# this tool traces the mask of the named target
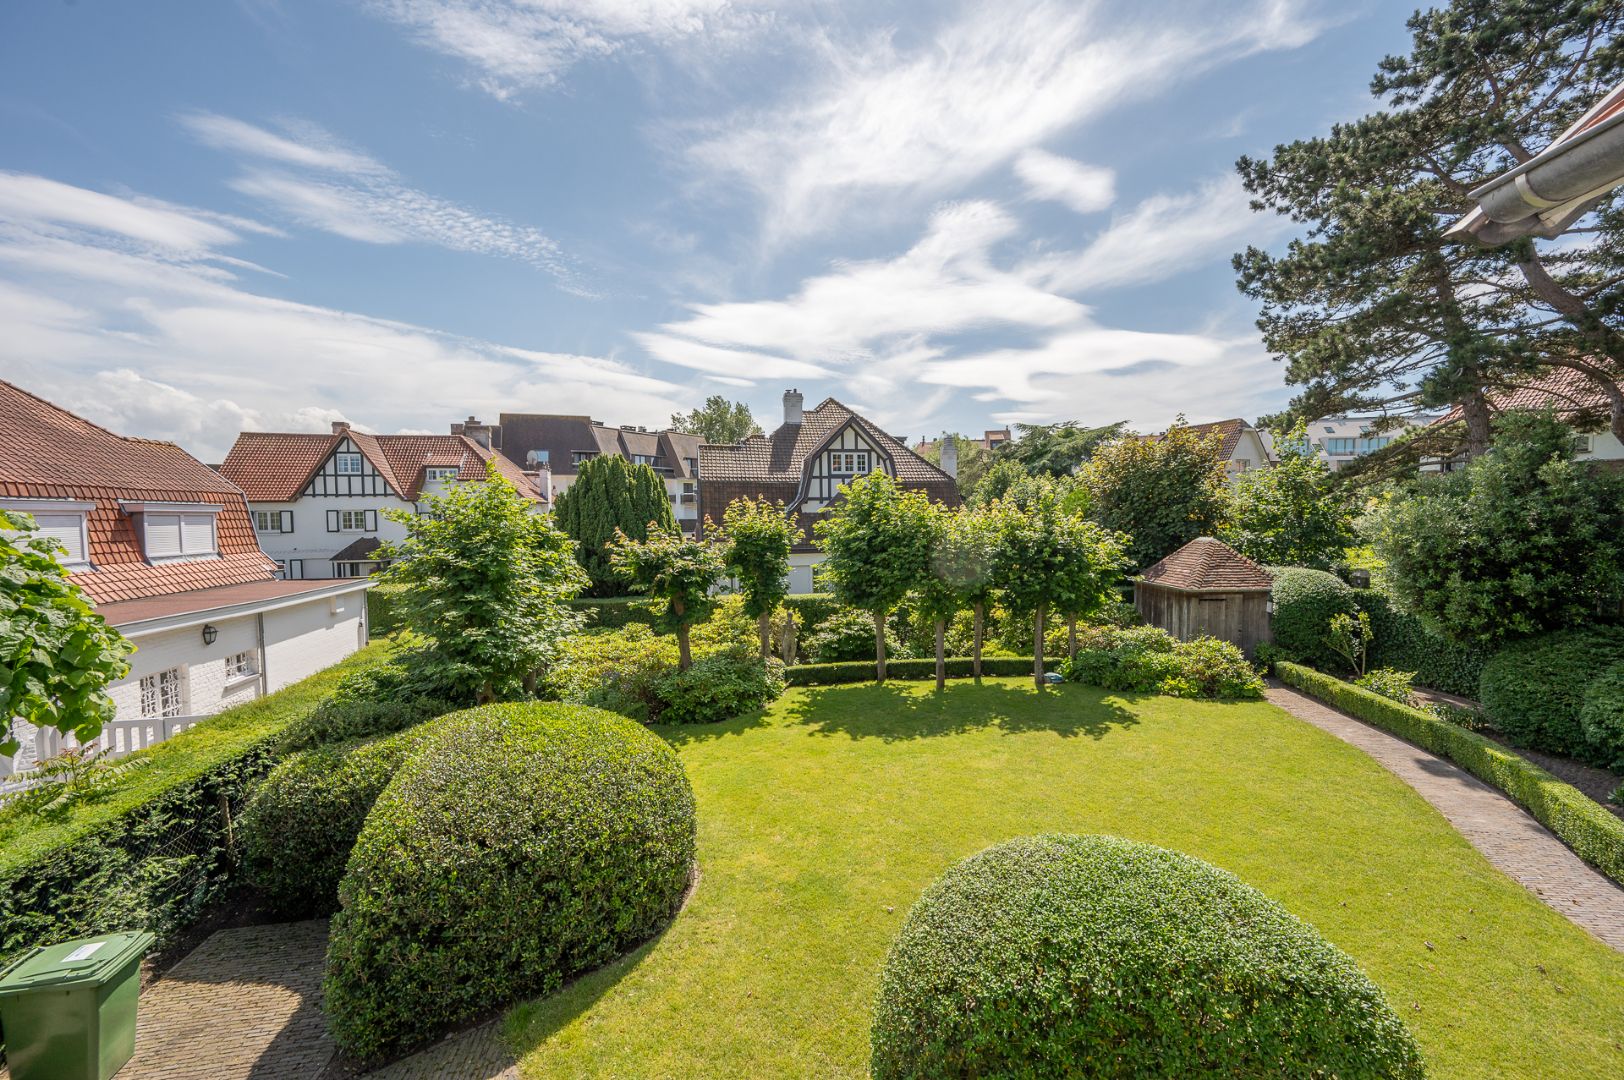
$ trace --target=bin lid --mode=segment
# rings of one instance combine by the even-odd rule
[[[151,933],[137,931],[115,933],[37,947],[10,964],[0,975],[0,997],[36,989],[84,985],[100,985],[113,979],[130,963],[137,962],[156,940]]]

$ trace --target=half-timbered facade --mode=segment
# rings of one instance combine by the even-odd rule
[[[762,498],[783,503],[801,529],[802,537],[792,553],[791,591],[812,592],[812,569],[823,558],[813,542],[812,524],[838,499],[841,486],[877,470],[889,474],[906,488],[920,491],[950,506],[961,501],[954,478],[908,449],[903,443],[832,397],[810,410],[804,410],[802,394],[792,389],[784,394],[785,420],[771,435],[752,437],[737,445],[706,445],[700,446],[701,516],[720,522],[728,505],[737,498]]]
[[[533,476],[526,474],[506,458],[467,434],[429,435],[370,435],[338,422],[330,434],[243,432],[219,471],[247,495],[254,526],[265,552],[277,562],[279,575],[292,580],[363,577],[383,564],[374,555],[380,544],[405,538],[405,525],[388,519],[387,510],[418,512],[422,496],[442,493],[457,482],[484,480],[488,461],[539,507],[545,502]]]

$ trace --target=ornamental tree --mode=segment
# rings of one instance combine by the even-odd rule
[[[672,414],[671,421],[673,429],[687,434],[699,436],[704,442],[720,444],[738,443],[751,436],[762,434],[762,430],[745,403],[729,401],[721,395],[709,396],[702,406],[686,413]]]
[[[608,547],[619,532],[635,540],[647,539],[652,530],[669,531],[677,527],[664,481],[648,465],[634,464],[619,455],[592,457],[581,464],[576,480],[555,500],[554,522],[577,543],[576,556],[589,578],[591,594],[599,597],[623,594],[622,580],[611,564]]]
[[[1062,513],[1055,536],[1057,559],[1051,583],[1052,608],[1066,620],[1068,634],[1068,657],[1075,658],[1077,648],[1077,622],[1095,614],[1113,597],[1127,562],[1126,549],[1128,538],[1122,534],[1111,532],[1077,514]]]
[[[1601,612],[1617,612],[1624,599],[1624,476],[1597,471],[1574,461],[1572,431],[1548,413],[1522,413],[1500,417],[1491,450],[1457,473],[1420,479],[1412,496],[1389,507],[1379,518],[1375,547],[1386,562],[1390,587],[1404,607],[1432,621],[1452,638],[1484,644],[1590,622]]]
[[[1230,518],[1223,538],[1244,556],[1264,564],[1329,569],[1353,542],[1355,508],[1345,488],[1335,482],[1330,471],[1310,444],[1301,420],[1289,430],[1276,433],[1275,446],[1279,461],[1273,466],[1242,473],[1233,487]]]
[[[945,526],[936,538],[930,566],[930,578],[948,592],[954,605],[947,618],[966,605],[971,609],[973,620],[973,675],[980,679],[986,611],[996,591],[996,570],[998,562],[999,526],[997,515],[987,508],[966,508],[945,514]],[[939,617],[937,627],[938,686],[945,676],[944,647],[945,621]]]
[[[689,636],[691,627],[708,619],[715,606],[714,590],[726,572],[723,553],[709,540],[689,537],[674,529],[651,529],[646,539],[638,540],[619,532],[609,546],[613,569],[637,591],[666,601],[656,620],[656,629],[677,636],[679,651],[679,670],[686,671],[692,663]]]
[[[943,572],[942,560],[951,554],[946,550],[958,512],[949,510],[940,504],[931,504],[930,511],[921,524],[928,534],[929,556],[920,568],[920,575],[912,594],[920,614],[931,620],[933,624],[936,686],[939,691],[945,687],[945,634],[947,622],[963,607],[963,598],[954,576]]]
[[[443,495],[424,496],[422,513],[387,509],[384,514],[407,529],[405,540],[384,546],[380,557],[395,560],[383,579],[404,586],[397,606],[403,623],[426,642],[417,659],[425,675],[483,703],[516,698],[533,691],[539,670],[554,656],[559,641],[579,626],[580,617],[565,604],[586,586],[587,577],[575,562],[573,542],[519,494],[491,463],[485,481],[459,484]]]
[[[1220,457],[1220,437],[1215,433],[1203,435],[1188,428],[1182,415],[1164,435],[1151,438],[1128,436],[1097,449],[1078,476],[1091,495],[1088,516],[1106,529],[1131,536],[1127,551],[1133,567],[1145,568],[1197,537],[1216,533],[1225,520],[1229,506],[1227,475]]]
[[[823,580],[830,584],[836,597],[847,606],[868,612],[874,623],[877,680],[883,682],[886,676],[885,622],[888,615],[922,579],[931,555],[932,504],[923,493],[901,489],[890,475],[877,471],[841,486],[841,499],[814,524],[816,535],[827,557],[820,570]]]
[[[771,503],[765,500],[738,499],[728,505],[720,531],[727,573],[738,582],[743,597],[745,613],[757,620],[761,658],[766,661],[770,654],[770,623],[772,614],[787,594],[791,550],[800,537],[800,531],[790,519],[782,503]]]
[[[130,672],[125,659],[135,647],[98,615],[55,556],[61,545],[39,534],[32,517],[0,511],[0,755],[13,756],[21,744],[12,724],[18,719],[72,736],[82,743],[95,739],[116,709],[105,688]]]

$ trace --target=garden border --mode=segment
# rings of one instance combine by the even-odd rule
[[[1565,843],[1571,850],[1612,880],[1624,886],[1624,823],[1584,794],[1511,751],[1485,737],[1298,663],[1277,662],[1274,670],[1281,681],[1359,719],[1447,759],[1507,795]]]
[[[818,686],[870,682],[875,681],[876,665],[872,660],[793,665],[784,669],[786,686]],[[887,661],[887,680],[919,681],[934,680],[936,672],[935,658],[900,658]],[[1033,667],[1033,657],[983,657],[982,664],[982,677],[1031,677]],[[947,678],[960,679],[973,678],[973,658],[952,657],[945,660]]]

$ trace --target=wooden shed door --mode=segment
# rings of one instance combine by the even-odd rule
[[[1196,604],[1195,623],[1192,636],[1208,635],[1223,640],[1238,641],[1238,626],[1233,624],[1236,616],[1232,614],[1232,606],[1226,597],[1201,597]]]

